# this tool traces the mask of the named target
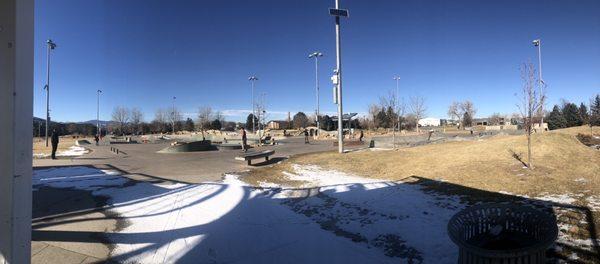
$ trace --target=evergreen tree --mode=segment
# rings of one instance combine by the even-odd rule
[[[301,112],[299,112],[293,116],[293,127],[297,129],[304,128],[305,128],[308,126],[309,122],[308,118],[305,113]]]
[[[589,123],[589,115],[588,110],[585,104],[583,103],[581,103],[579,107],[579,115],[581,120],[584,125]]]
[[[571,127],[578,126],[582,125],[582,121],[579,115],[579,110],[577,106],[573,103],[565,103],[562,110],[563,117],[565,118],[567,127]]]
[[[600,95],[596,95],[595,100],[591,103],[590,110],[590,124],[596,126],[600,126]]]
[[[210,128],[214,130],[220,130],[222,128],[222,124],[220,120],[218,119],[213,120],[210,124]]]
[[[245,127],[247,130],[251,130],[253,127],[253,119],[254,121],[254,126],[257,126],[258,124],[258,118],[252,113],[248,115],[247,118],[245,125]]]
[[[464,127],[468,127],[472,126],[473,120],[473,118],[469,112],[465,112],[463,116],[463,125]]]
[[[194,131],[194,123],[192,119],[191,118],[187,118],[185,122],[184,129],[184,130],[189,131]]]
[[[377,114],[375,119],[376,123],[376,127],[388,128],[388,122],[389,124],[386,113],[382,110],[380,110]]]
[[[564,117],[558,105],[555,105],[552,110],[549,114],[546,120],[548,124],[548,128],[551,130],[562,128],[564,128],[567,126],[567,122]]]

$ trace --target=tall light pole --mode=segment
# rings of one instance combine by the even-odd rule
[[[175,102],[176,98],[174,95],[172,102],[172,111],[171,115],[172,127],[172,134],[175,135],[175,117],[176,119],[175,112]]]
[[[97,135],[99,139],[101,135],[101,134],[99,118],[99,98],[102,91],[98,89],[97,92]]]
[[[267,93],[263,92],[260,94],[260,98],[257,109],[258,115],[258,126],[259,134],[258,132],[259,140],[259,145],[263,146],[262,145],[262,140],[261,142],[262,135],[262,131],[264,128],[264,124],[263,126],[262,122],[265,122],[265,112],[266,114],[265,107],[265,100],[266,94]],[[262,130],[261,128],[262,125]]]
[[[341,41],[340,16],[348,17],[348,10],[340,9],[339,6],[339,0],[335,0],[335,8],[329,9],[330,15],[335,16],[336,45],[336,65],[335,76],[337,88],[337,96],[336,100],[338,105],[338,149],[339,153],[344,153],[343,142],[343,117],[342,94],[342,75],[341,52]]]
[[[538,54],[539,72],[540,92],[540,117],[541,115],[540,124],[540,131],[544,132],[543,123],[544,115],[543,108],[545,99],[544,96],[543,92],[543,88],[545,84],[542,77],[542,69],[541,48],[541,39],[535,39],[537,40],[533,40],[533,44],[538,48]]]
[[[310,54],[309,53],[309,58],[314,58],[315,60],[315,77],[316,97],[316,115],[317,135],[319,132],[320,128],[319,113],[320,115],[319,98],[319,89],[318,68],[318,61],[319,57],[321,57],[324,55],[322,53],[317,51]],[[316,133],[315,136],[317,136]]]
[[[55,49],[57,45],[50,39],[48,39],[46,43],[47,43],[47,80],[46,84],[44,88],[46,89],[46,103],[47,103],[46,119],[45,136],[46,146],[47,148],[49,143],[48,140],[49,127],[50,117],[49,103],[50,89],[50,54],[51,50]]]
[[[255,106],[254,93],[255,81],[259,80],[258,79],[256,76],[252,76],[247,79],[251,82],[252,98],[251,97],[252,105],[252,120],[253,130],[251,131],[255,132]]]
[[[399,132],[400,130],[400,120],[399,101],[399,83],[400,77],[398,76],[394,76],[393,78],[396,82],[395,104],[395,105],[397,117],[397,123],[393,130],[393,147],[396,148],[396,128],[397,126]]]

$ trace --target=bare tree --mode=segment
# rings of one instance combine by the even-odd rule
[[[130,118],[130,113],[128,109],[124,107],[120,106],[118,106],[113,109],[112,117],[112,121],[116,122],[118,124],[119,132],[119,133],[123,134],[126,126]]]
[[[460,104],[461,111],[463,114],[462,123],[463,127],[467,126],[467,125],[471,126],[472,119],[474,118],[477,111],[475,108],[473,103],[469,100],[466,100]],[[465,116],[468,116],[470,120],[465,120]]]
[[[464,128],[465,126],[471,124],[466,124],[465,115],[472,119],[475,115],[477,110],[475,108],[473,103],[469,100],[462,101],[464,102],[459,102],[453,101],[448,109],[447,115],[451,118],[455,118],[459,124],[459,128]]]
[[[157,109],[155,113],[155,116],[153,122],[154,130],[158,132],[164,132],[166,120],[167,120],[167,116],[164,111],[163,109]]]
[[[176,107],[171,107],[171,108],[167,116],[167,118],[172,127],[172,131],[174,135],[175,133],[175,129],[176,123],[180,122],[182,119],[182,115],[178,108]]]
[[[205,107],[200,107],[198,111],[198,120],[197,125],[199,128],[202,134],[203,138],[204,141],[205,139],[205,129],[209,127],[210,125],[211,119],[213,116],[212,108],[208,106],[203,106]]]
[[[493,113],[489,118],[489,124],[492,125],[500,125],[505,118],[504,116],[499,113]]]
[[[375,128],[379,125],[376,121],[376,117],[377,115],[381,110],[380,106],[379,106],[375,104],[371,104],[370,106],[369,104],[369,114],[368,125],[370,129]]]
[[[133,132],[136,133],[140,132],[141,128],[141,124],[143,121],[143,114],[139,108],[135,107],[136,108],[131,109],[131,123]]]
[[[524,123],[524,128],[526,132],[528,153],[527,167],[533,170],[532,157],[532,143],[531,139],[534,120],[534,116],[539,109],[541,105],[542,96],[536,91],[539,91],[538,86],[540,85],[535,76],[535,70],[532,63],[528,62],[523,64],[521,67],[521,76],[523,83],[521,91],[521,97],[517,105]]]
[[[411,97],[410,102],[410,109],[416,120],[416,130],[418,134],[420,132],[418,123],[420,119],[424,117],[426,115],[427,109],[425,105],[425,100],[424,98],[419,96],[414,96],[416,97]]]
[[[459,126],[462,126],[462,120],[463,114],[461,108],[461,103],[459,102],[453,101],[449,107],[448,110],[447,115],[452,119],[458,120]]]

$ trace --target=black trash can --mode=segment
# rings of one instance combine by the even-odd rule
[[[464,264],[487,263],[491,264],[500,263],[537,263],[541,264],[546,263],[546,251],[556,240],[558,233],[555,215],[551,212],[539,210],[531,207],[503,204],[491,204],[470,207],[454,215],[448,224],[448,233],[451,239],[459,248],[459,254],[458,263]]]

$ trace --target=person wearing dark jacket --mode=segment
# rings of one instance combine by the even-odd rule
[[[242,143],[242,148],[245,153],[247,150],[247,137],[246,132],[244,128],[241,129]]]
[[[51,138],[52,152],[51,157],[52,159],[56,159],[56,153],[59,142],[59,137],[57,132],[54,128],[51,135]]]
[[[305,144],[309,144],[309,133],[307,129],[304,129],[304,132]]]

